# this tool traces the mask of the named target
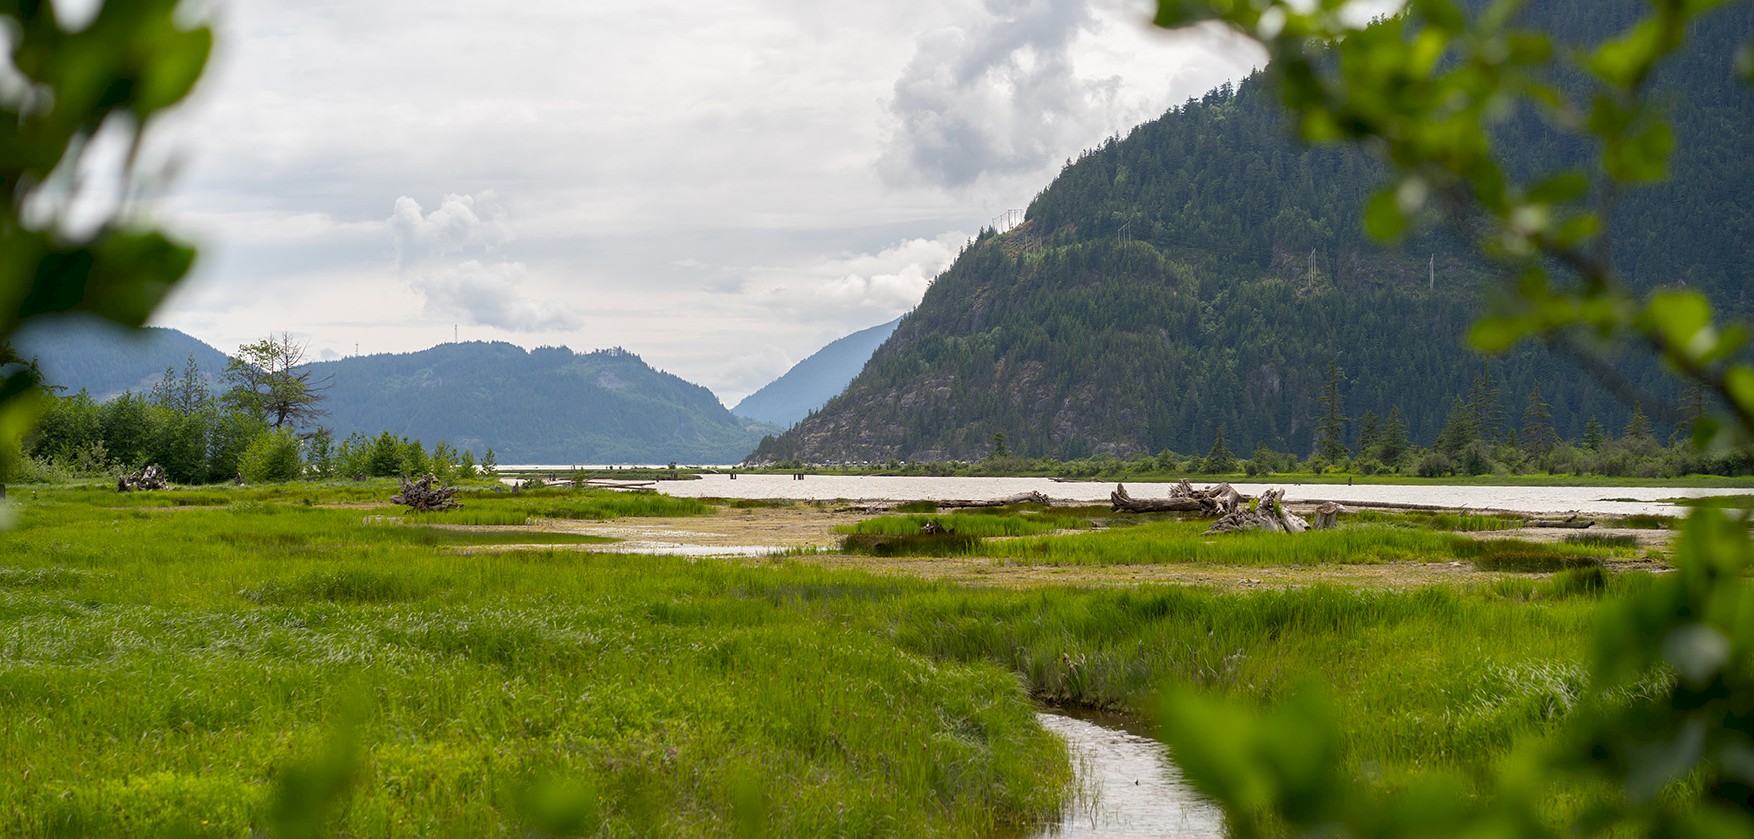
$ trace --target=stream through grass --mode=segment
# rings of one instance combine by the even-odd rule
[[[1060,711],[1036,715],[1041,724],[1066,742],[1076,777],[1076,788],[1059,821],[1033,834],[1040,839],[1081,839],[1085,837],[1112,837],[1116,839],[1221,839],[1224,835],[1222,815],[1216,807],[1203,799],[1185,782],[1162,744],[1140,732],[1128,730],[1139,726],[1116,715]]]

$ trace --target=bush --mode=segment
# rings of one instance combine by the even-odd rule
[[[246,480],[253,483],[284,482],[298,478],[302,471],[302,461],[298,439],[291,429],[282,429],[261,435],[248,445],[239,460],[239,470]]]
[[[1442,453],[1433,451],[1427,454],[1418,461],[1417,471],[1420,476],[1429,478],[1453,475],[1456,471],[1456,464]]]

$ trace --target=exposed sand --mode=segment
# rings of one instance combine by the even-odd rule
[[[1229,566],[1204,564],[1076,566],[1021,564],[1002,558],[978,557],[889,558],[806,552],[810,549],[837,550],[841,538],[833,529],[871,517],[871,513],[806,502],[788,506],[744,509],[725,507],[710,515],[684,518],[629,518],[602,522],[542,520],[539,529],[611,537],[622,541],[614,544],[540,547],[609,552],[750,558],[762,562],[775,553],[799,551],[786,559],[834,568],[910,576],[973,586],[1012,588],[1048,586],[1123,586],[1173,584],[1250,589],[1326,585],[1401,589],[1441,583],[1470,584],[1512,577],[1527,579],[1543,575],[1481,571],[1461,561],[1276,566]],[[1532,528],[1471,534],[1477,538],[1509,538],[1554,542],[1574,533],[1631,534],[1647,547],[1664,547],[1672,536],[1668,531],[1600,528],[1587,531]],[[1626,560],[1612,562],[1615,568],[1659,569],[1661,564]]]

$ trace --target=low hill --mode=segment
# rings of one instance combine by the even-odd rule
[[[36,358],[47,382],[71,394],[83,388],[101,402],[128,390],[146,391],[163,377],[168,367],[180,372],[192,356],[198,368],[212,377],[225,369],[226,354],[179,330],[157,327],[129,330],[107,322],[84,318],[62,318],[28,325],[14,340],[22,358]]]
[[[740,401],[732,410],[733,415],[785,427],[793,425],[837,395],[857,376],[878,346],[892,334],[900,322],[899,318],[893,321],[853,333],[830,343],[795,365],[784,374]]]

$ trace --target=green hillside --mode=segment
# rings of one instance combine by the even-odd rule
[[[1500,389],[1498,407],[1513,426],[1537,380],[1559,434],[1576,439],[1591,418],[1615,429],[1627,423],[1632,410],[1569,361],[1536,346],[1488,362],[1464,348],[1462,333],[1477,315],[1492,268],[1467,257],[1468,249],[1441,232],[1422,234],[1389,251],[1367,239],[1357,223],[1363,203],[1381,181],[1380,170],[1360,155],[1293,142],[1264,76],[1215,91],[1082,155],[1030,204],[1024,225],[1000,235],[987,232],[969,246],[842,395],[784,435],[764,441],[750,460],[974,459],[987,454],[998,432],[1023,456],[1204,452],[1222,426],[1232,449],[1248,451],[1260,443],[1282,450],[1309,452],[1326,369],[1337,362],[1347,415],[1402,413],[1415,442],[1430,443],[1453,405],[1484,371]],[[1625,196],[1616,210],[1613,241],[1617,260],[1640,287],[1682,283],[1707,292],[1733,317],[1748,313],[1748,268],[1754,261],[1754,157],[1754,94],[1728,71],[1737,40],[1754,27],[1754,10],[1744,4],[1717,15],[1694,37],[1694,51],[1663,77],[1679,147],[1669,183]],[[1577,161],[1579,153],[1534,119],[1512,117],[1498,134],[1519,168],[1540,172]],[[1583,42],[1618,28],[1637,6],[1622,2],[1540,10],[1554,29]],[[1676,404],[1674,387],[1653,363],[1604,347],[1603,365],[1662,404]]]

